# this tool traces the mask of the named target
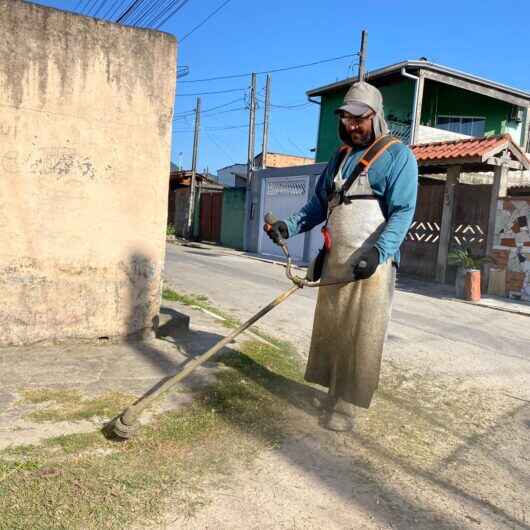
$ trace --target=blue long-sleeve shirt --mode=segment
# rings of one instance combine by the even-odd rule
[[[380,264],[392,259],[399,264],[399,248],[403,241],[412,222],[416,204],[418,181],[418,172],[417,161],[410,149],[401,143],[397,143],[390,146],[372,165],[368,171],[368,179],[375,195],[379,201],[383,215],[387,222],[375,245],[379,250]],[[286,220],[290,236],[310,230],[326,219],[328,206],[328,196],[332,192],[340,158],[338,149],[318,179],[314,194],[307,204]],[[348,179],[365,149],[359,149],[351,152],[343,168],[343,178]]]

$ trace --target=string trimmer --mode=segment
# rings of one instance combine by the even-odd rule
[[[312,281],[293,274],[292,269],[292,262],[287,245],[281,238],[278,242],[286,258],[286,277],[295,284],[288,290],[284,292],[235,330],[201,355],[188,362],[181,371],[160,384],[125,410],[122,414],[115,419],[112,428],[113,433],[119,438],[128,439],[135,433],[139,426],[138,420],[140,415],[146,408],[193,372],[197,368],[207,361],[224,347],[235,339],[239,335],[301,288],[306,287],[320,287],[345,284],[356,280],[352,277],[346,280],[318,281]],[[265,217],[266,228],[271,226],[277,219],[269,212]],[[360,267],[367,266],[362,261]]]

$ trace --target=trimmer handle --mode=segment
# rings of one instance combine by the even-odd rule
[[[278,221],[278,218],[271,213],[272,212],[267,212],[264,217],[265,226],[264,227],[265,231],[269,233],[272,228],[272,225]],[[281,248],[286,257],[289,257],[288,247],[285,241],[281,237],[277,243]]]
[[[273,224],[277,222],[278,220],[271,212],[267,212],[265,215],[264,219],[266,226],[267,227],[268,227],[267,231],[271,231],[269,230],[271,229]]]

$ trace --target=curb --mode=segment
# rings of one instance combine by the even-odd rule
[[[270,258],[266,258],[256,255],[250,255],[247,253],[233,249],[228,249],[224,247],[212,245],[207,245],[196,242],[190,242],[178,239],[166,239],[166,243],[172,243],[181,246],[205,250],[214,250],[217,252],[227,255],[235,255],[241,257],[285,267],[286,263],[285,261],[277,260]],[[293,264],[291,268],[299,270],[305,270],[306,266],[302,266]]]

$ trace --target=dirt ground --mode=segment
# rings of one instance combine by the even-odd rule
[[[289,420],[285,428],[285,440],[278,447],[264,448],[253,462],[247,465],[236,465],[228,475],[208,477],[194,493],[197,508],[192,515],[182,516],[177,508],[171,511],[161,528],[176,529],[262,528],[411,529],[530,529],[530,405],[526,402],[500,393],[495,400],[479,389],[461,382],[455,385],[449,380],[433,380],[386,365],[381,392],[373,408],[359,415],[355,431],[351,433],[333,433],[321,428],[319,414],[309,408],[287,403]]]

